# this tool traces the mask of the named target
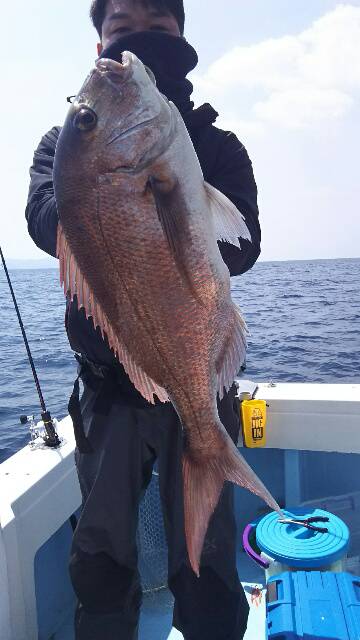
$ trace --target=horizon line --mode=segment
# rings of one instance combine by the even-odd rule
[[[10,268],[19,270],[24,269],[40,269],[42,268],[40,263],[45,263],[52,260],[57,260],[56,258],[52,258],[49,255],[49,258],[8,258],[7,263]],[[349,257],[344,257],[340,256],[336,257],[320,258],[294,258],[272,259],[258,259],[254,266],[258,264],[280,263],[287,262],[305,262],[328,261],[351,260],[360,260],[360,254],[359,256]],[[43,269],[57,269],[58,265],[54,263],[53,265],[49,264]],[[24,266],[17,266],[13,263],[24,263]],[[32,264],[38,264],[38,267],[32,267]]]

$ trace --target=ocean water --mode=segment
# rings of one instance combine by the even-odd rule
[[[234,300],[242,307],[250,332],[246,377],[251,379],[295,382],[360,383],[360,259],[259,263],[248,273],[232,280]],[[47,406],[53,416],[61,420],[67,413],[67,404],[76,372],[74,357],[68,345],[64,327],[64,299],[56,269],[41,270],[14,270],[10,273]],[[27,427],[19,423],[20,414],[40,416],[39,402],[14,308],[3,269],[0,273],[0,462],[14,453],[28,441]]]

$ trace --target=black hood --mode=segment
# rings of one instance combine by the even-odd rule
[[[197,66],[198,58],[196,51],[184,38],[158,32],[143,31],[123,36],[102,51],[100,58],[108,58],[121,62],[123,52],[127,50],[135,54],[154,73],[159,91],[175,104],[184,118],[185,123],[192,135],[195,130],[211,124],[216,121],[218,114],[210,104],[205,104],[196,109],[190,98],[193,91],[193,86],[186,76]]]
[[[193,85],[186,77],[196,66],[198,62],[198,57],[194,48],[183,38],[159,32],[144,31],[123,36],[101,52],[101,58],[109,58],[121,63],[121,53],[127,50],[135,54],[154,73],[159,91],[175,104],[183,116],[194,108],[193,102],[189,99],[193,91]]]

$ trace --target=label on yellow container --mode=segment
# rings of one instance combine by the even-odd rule
[[[255,399],[253,400],[243,400],[241,404],[241,410],[244,445],[249,448],[264,447],[266,446],[266,401]]]

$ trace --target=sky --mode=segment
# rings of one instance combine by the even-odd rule
[[[360,185],[358,174],[360,139],[359,101],[360,95],[360,0],[340,3],[334,0],[213,0],[185,0],[187,18],[186,37],[199,53],[199,65],[192,75],[196,105],[209,101],[220,114],[218,126],[235,132],[247,149],[252,161],[259,192],[260,216],[263,234],[262,260],[312,259],[360,257],[360,222],[359,207]],[[2,5],[2,51],[2,98],[0,102],[1,178],[0,243],[7,258],[33,259],[44,256],[28,236],[24,213],[29,181],[28,172],[34,152],[42,136],[53,126],[63,124],[67,110],[66,97],[77,93],[96,57],[97,35],[88,18],[89,0],[20,0]]]

